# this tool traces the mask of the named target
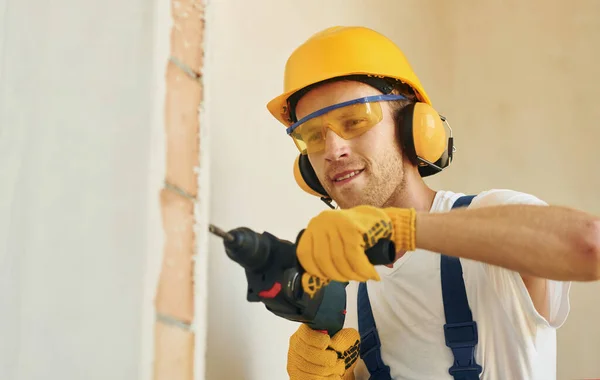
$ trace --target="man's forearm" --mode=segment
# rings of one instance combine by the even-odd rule
[[[416,220],[416,246],[420,248],[449,255],[471,259],[503,267],[528,275],[557,280],[591,281],[600,279],[600,219],[581,211],[555,206],[511,205],[467,209],[461,209],[446,213],[418,213]]]

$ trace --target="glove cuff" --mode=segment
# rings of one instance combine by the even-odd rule
[[[392,207],[383,209],[391,220],[393,229],[392,236],[392,241],[394,242],[396,250],[413,251],[416,247],[416,210],[413,208],[405,209],[407,208],[390,208]]]

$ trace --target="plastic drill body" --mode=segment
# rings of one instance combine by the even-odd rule
[[[314,279],[316,288],[314,294],[306,293],[302,285],[302,276],[304,272],[296,259],[296,244],[280,239],[267,232],[259,234],[245,227],[241,227],[225,233],[230,236],[224,237],[224,244],[227,255],[245,269],[248,287],[247,292],[247,301],[264,303],[267,309],[276,315],[289,320],[308,324],[313,329],[326,331],[331,337],[342,328],[345,320],[346,296],[345,288],[347,284],[332,281],[325,286],[319,289],[318,279]]]
[[[346,283],[331,281],[323,285],[318,278],[307,275],[297,260],[296,244],[278,238],[267,232],[259,234],[248,228],[242,227],[226,232],[212,225],[210,231],[224,239],[226,254],[245,269],[248,287],[246,299],[250,302],[263,302],[267,309],[276,315],[289,320],[304,323],[316,330],[325,331],[332,336],[343,328],[346,311]],[[394,244],[386,239],[382,239],[373,247],[366,251],[367,256],[372,264],[390,264],[395,256]]]

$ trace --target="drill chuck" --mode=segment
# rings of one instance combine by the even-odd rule
[[[239,264],[246,269],[251,271],[255,271],[259,270],[268,264],[271,251],[268,239],[261,238],[259,234],[250,229],[245,227],[241,227],[225,232],[211,225],[210,228],[213,233],[223,238],[226,253],[228,257]]]

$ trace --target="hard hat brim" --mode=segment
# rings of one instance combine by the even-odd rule
[[[267,109],[277,120],[285,126],[288,127],[293,124],[293,121],[289,119],[289,110],[287,110],[288,100],[290,96],[306,87],[322,81],[338,77],[342,77],[350,75],[373,75],[372,73],[362,72],[341,72],[336,75],[331,75],[299,87],[292,89],[277,96],[267,103]],[[415,93],[420,101],[432,105],[430,100],[426,93],[418,90],[421,88],[420,82],[419,84],[409,82],[404,78],[399,78],[392,76],[387,76],[390,78],[397,79],[410,86],[414,89]]]

